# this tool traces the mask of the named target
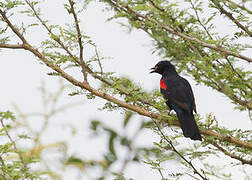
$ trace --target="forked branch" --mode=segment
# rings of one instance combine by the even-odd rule
[[[162,139],[164,139],[171,147],[174,152],[181,158],[193,169],[194,173],[199,175],[203,180],[207,180],[207,178],[202,175],[195,167],[192,163],[192,162],[187,160],[174,146],[171,140],[168,139],[164,134],[161,129],[159,125],[156,121],[156,120],[153,119],[153,121],[158,129],[158,130],[161,135]]]
[[[241,29],[251,37],[252,37],[252,32],[248,29],[249,28],[245,26],[240,23],[239,20],[238,20],[234,17],[232,13],[228,12],[218,1],[212,0],[211,1],[216,7],[220,12],[221,14],[225,14],[231,21],[237,25],[237,27]]]
[[[71,12],[73,15],[75,23],[76,30],[78,35],[78,39],[80,55],[79,56],[82,69],[83,76],[84,78],[84,82],[87,83],[88,83],[87,78],[86,65],[83,58],[83,50],[82,35],[80,30],[79,23],[77,16],[77,15],[74,8],[74,4],[73,0],[68,0],[71,8]]]

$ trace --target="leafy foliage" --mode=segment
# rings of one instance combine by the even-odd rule
[[[37,159],[33,156],[27,156],[19,147],[18,149],[16,143],[13,139],[15,138],[10,135],[10,131],[12,130],[11,124],[12,126],[14,119],[15,121],[15,117],[12,112],[8,111],[4,112],[0,112],[1,129],[0,130],[1,141],[6,142],[0,145],[0,165],[1,163],[0,173],[1,179],[25,179],[23,178],[30,179],[43,179],[41,178],[40,178],[41,172],[31,171],[30,166],[35,163],[36,163]],[[27,139],[27,136],[21,135],[20,134],[17,138],[20,140],[23,139]]]
[[[83,172],[100,170],[95,178],[102,179],[110,178],[121,179],[126,179],[124,172],[128,164],[135,163],[144,163],[159,173],[162,179],[170,178],[175,179],[191,177],[205,179],[211,178],[224,179],[232,178],[233,169],[241,167],[245,169],[245,163],[251,171],[252,159],[251,155],[252,139],[252,132],[238,129],[230,130],[219,125],[213,114],[209,114],[204,120],[199,114],[195,115],[201,131],[204,136],[204,140],[201,144],[195,143],[189,148],[177,127],[166,128],[167,125],[179,125],[175,115],[171,113],[167,114],[167,107],[159,91],[145,92],[142,87],[127,77],[118,77],[112,72],[103,72],[103,61],[108,58],[101,56],[96,45],[92,40],[80,27],[81,21],[79,17],[91,1],[78,1],[68,0],[62,7],[72,21],[64,24],[54,24],[43,16],[40,1],[22,1],[9,0],[0,3],[1,26],[0,31],[0,48],[22,49],[30,52],[44,64],[54,71],[48,75],[62,77],[75,87],[70,96],[84,95],[92,102],[97,96],[106,100],[101,110],[118,111],[124,114],[120,131],[98,120],[91,121],[90,125],[93,135],[107,137],[106,150],[101,159],[85,159],[74,154],[66,155],[61,151],[65,158],[61,165],[65,168],[74,167]],[[248,111],[251,115],[252,105],[252,83],[251,70],[239,64],[247,64],[252,62],[251,58],[244,55],[252,48],[247,42],[243,43],[243,38],[249,41],[251,34],[251,10],[247,8],[247,1],[232,1],[214,0],[204,1],[198,0],[172,1],[150,0],[99,0],[115,13],[110,19],[126,19],[128,23],[122,24],[130,29],[137,28],[148,34],[153,41],[153,51],[159,54],[162,58],[171,60],[178,67],[178,71],[191,76],[197,83],[210,87],[226,96],[240,111]],[[49,165],[44,169],[37,171],[31,170],[34,162],[45,162],[40,152],[47,147],[66,147],[65,143],[57,143],[43,146],[40,139],[49,122],[49,117],[54,116],[55,112],[65,110],[65,106],[55,110],[55,104],[59,95],[64,88],[60,89],[55,98],[49,97],[43,87],[45,109],[52,108],[45,117],[41,131],[35,133],[29,125],[22,126],[29,129],[29,135],[23,134],[14,135],[17,139],[31,140],[37,145],[33,148],[26,150],[19,148],[9,132],[15,130],[14,126],[15,122],[13,114],[9,112],[1,112],[0,116],[2,124],[0,135],[8,141],[0,146],[1,176],[6,179],[35,178],[42,178],[43,173],[55,179],[59,178],[58,172],[53,172]],[[152,146],[138,146],[135,142],[138,136],[147,129],[158,135],[159,139],[153,142]],[[31,30],[35,31],[42,28],[46,34],[35,46],[27,39],[32,39],[26,31]],[[223,16],[227,19],[226,23],[235,26],[230,33],[219,32],[215,24]],[[133,121],[132,119],[143,119],[131,137],[126,132]],[[14,23],[14,18],[20,15],[31,18],[31,22]],[[222,157],[230,159],[223,164],[215,164],[212,159]],[[9,161],[3,158],[11,153],[15,153],[18,160]],[[174,170],[166,164],[175,164],[179,171]],[[121,148],[127,152],[126,157],[121,157]],[[114,168],[117,164],[122,165],[120,170]],[[223,171],[225,166],[230,168],[229,172]],[[144,120],[142,116],[152,118]],[[87,53],[83,53],[83,49],[87,49]],[[84,80],[79,80],[80,75]],[[11,122],[5,125],[5,121]]]

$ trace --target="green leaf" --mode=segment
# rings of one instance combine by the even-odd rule
[[[114,155],[116,159],[116,154],[114,145],[114,141],[117,136],[117,135],[118,134],[113,131],[111,131],[109,139],[109,149],[110,153]]]
[[[15,117],[11,111],[7,111],[5,112],[0,112],[0,118],[5,119],[9,119],[14,120],[15,118]]]
[[[133,112],[131,111],[125,111],[125,114],[123,126],[125,128],[127,125],[129,121],[132,117],[133,116]]]
[[[91,129],[95,131],[96,131],[98,126],[101,124],[100,121],[94,120],[92,121],[91,122]]]

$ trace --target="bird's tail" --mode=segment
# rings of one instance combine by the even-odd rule
[[[189,137],[193,140],[198,140],[202,141],[202,137],[201,136],[193,114],[188,112],[189,111],[183,111],[179,113],[177,113],[177,116],[180,123],[183,133],[183,134],[185,137]]]

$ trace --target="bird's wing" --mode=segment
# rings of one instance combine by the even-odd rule
[[[190,111],[194,109],[195,106],[193,94],[192,90],[188,81],[183,78],[179,76],[173,76],[169,77],[164,77],[163,80],[164,83],[166,88],[161,88],[161,93],[163,94],[164,98],[169,100],[169,102],[173,103],[182,108],[183,109]]]
[[[191,86],[187,80],[181,77],[180,77],[183,81],[184,84],[186,88],[186,94],[189,98],[190,102],[192,105],[193,109],[195,112],[196,113],[197,113],[196,108],[195,100],[193,92]]]

